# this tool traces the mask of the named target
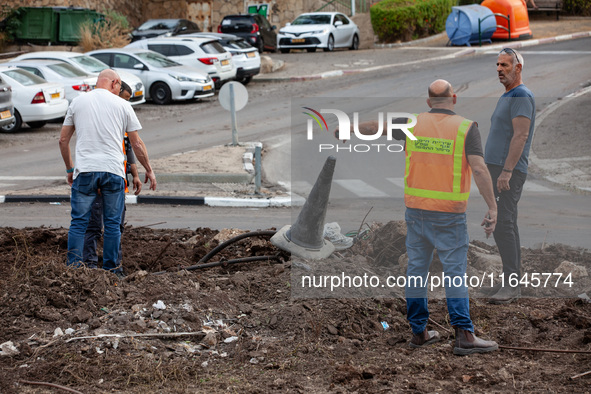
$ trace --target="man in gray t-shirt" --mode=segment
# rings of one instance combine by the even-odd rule
[[[103,218],[105,230],[103,252],[103,269],[122,275],[117,262],[118,252],[121,234],[119,226],[124,205],[124,158],[122,147],[124,133],[127,132],[137,158],[146,170],[146,182],[150,179],[150,188],[156,190],[156,179],[149,162],[146,148],[137,132],[141,126],[130,104],[118,96],[122,80],[114,70],[106,69],[99,74],[95,90],[74,99],[69,108],[61,132],[59,142],[60,151],[66,167],[67,179],[72,188],[71,197],[71,223],[68,236],[68,265],[77,267],[82,265],[84,236],[88,223],[92,204],[100,189],[103,202]],[[75,131],[77,135],[76,150],[76,167],[72,159],[69,143]]]
[[[500,82],[504,85],[506,90],[499,100],[491,118],[491,128],[485,147],[485,154],[484,158],[492,178],[498,209],[497,225],[493,234],[503,263],[503,279],[493,290],[493,294],[489,301],[495,304],[504,304],[512,302],[520,296],[520,287],[509,284],[518,283],[521,278],[521,266],[520,241],[517,223],[517,206],[527,174],[529,151],[533,137],[535,122],[535,101],[532,92],[522,83],[523,57],[516,51],[510,48],[505,48],[499,53],[497,61],[497,71]]]

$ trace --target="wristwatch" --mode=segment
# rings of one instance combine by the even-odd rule
[[[503,172],[507,172],[511,173],[514,171],[512,170],[508,170],[510,169],[503,168],[502,170]]]

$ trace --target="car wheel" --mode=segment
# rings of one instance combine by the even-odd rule
[[[258,50],[261,55],[264,51],[264,41],[262,37],[259,39]]]
[[[281,47],[280,52],[286,54],[284,53],[289,53],[290,51],[291,50],[286,48],[282,48]]]
[[[357,34],[356,33],[353,37],[352,44],[350,48],[348,49],[353,50],[357,50],[359,47],[359,38]]]
[[[242,83],[240,84],[246,85],[252,80],[252,76],[248,76],[248,77],[241,78],[236,80],[236,81]]]
[[[334,38],[331,34],[328,38],[327,45],[326,49],[325,47],[324,50],[326,52],[330,52],[334,50]]]
[[[12,133],[17,131],[21,128],[22,124],[22,119],[18,111],[16,109],[14,112],[14,121],[11,123],[0,128],[0,131],[4,133]]]
[[[35,129],[37,129],[42,127],[48,122],[44,121],[36,121],[32,122],[27,122],[30,128]]]
[[[171,101],[171,93],[170,89],[166,83],[160,82],[156,82],[151,86],[150,90],[150,94],[152,99],[155,103],[160,105],[169,104]]]
[[[307,48],[306,50],[311,53],[316,52],[316,48]]]

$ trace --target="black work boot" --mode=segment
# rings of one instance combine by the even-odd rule
[[[440,341],[440,334],[436,331],[429,331],[428,332],[426,328],[422,333],[417,335],[413,334],[413,336],[409,344],[410,347],[415,348],[420,348],[427,345]]]
[[[498,345],[496,342],[483,340],[479,338],[471,332],[460,328],[455,327],[455,346],[453,350],[453,354],[458,355],[467,355],[477,353],[485,353],[494,351],[498,349]]]

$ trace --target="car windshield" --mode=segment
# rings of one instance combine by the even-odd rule
[[[143,60],[150,65],[156,67],[165,67],[163,68],[177,66],[182,65],[158,53],[154,52],[141,52],[136,54],[139,58]]]
[[[99,73],[103,70],[108,68],[108,65],[92,57],[83,55],[85,56],[80,56],[72,57],[71,60],[88,72]]]
[[[137,30],[139,31],[152,30],[170,30],[174,29],[178,22],[177,20],[150,20],[141,25]]]
[[[226,52],[226,51],[218,41],[210,41],[212,42],[207,42],[200,45],[204,52],[208,54],[221,54]]]
[[[239,40],[232,39],[228,40],[223,40],[221,41],[222,45],[223,45],[230,48],[239,49],[249,49],[254,48],[244,40],[243,39]]]
[[[29,86],[48,82],[42,78],[24,70],[18,69],[9,70],[3,71],[5,75],[13,79],[19,83],[25,86]]]
[[[320,24],[330,24],[331,19],[331,15],[299,15],[292,23],[292,25],[299,25]]]
[[[88,75],[83,71],[69,64],[65,63],[60,63],[58,64],[51,64],[47,66],[50,69],[62,76],[67,77],[87,77]]]

